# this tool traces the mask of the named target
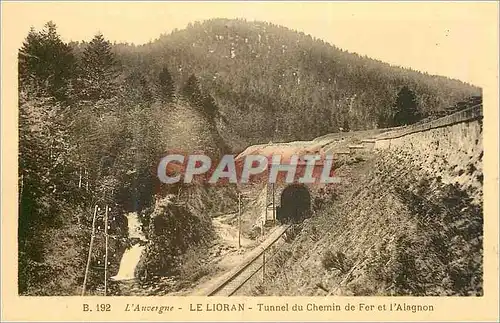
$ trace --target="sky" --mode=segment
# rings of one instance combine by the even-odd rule
[[[488,73],[497,68],[496,64],[488,64],[485,55],[486,47],[498,38],[496,20],[499,5],[494,2],[457,2],[453,3],[419,2],[249,2],[99,2],[35,2],[2,2],[2,23],[8,27],[12,26],[5,35],[20,46],[30,27],[41,28],[45,22],[53,19],[63,40],[90,40],[98,31],[111,41],[142,44],[155,39],[161,34],[186,27],[188,23],[218,17],[268,21],[294,29],[324,40],[340,48],[387,62],[391,64],[408,67],[433,74],[443,75],[481,86],[484,73]]]

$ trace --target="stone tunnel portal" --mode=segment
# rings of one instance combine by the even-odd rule
[[[301,184],[293,184],[286,187],[282,192],[280,202],[280,206],[277,210],[276,219],[282,223],[299,222],[305,218],[309,216],[311,207],[311,197],[308,189],[305,185]]]

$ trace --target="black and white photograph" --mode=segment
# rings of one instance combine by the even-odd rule
[[[48,7],[45,3],[22,4],[32,12],[19,22],[15,31],[23,37],[17,49],[18,132],[17,198],[17,296],[247,296],[312,296],[321,297],[382,296],[457,297],[480,298],[485,295],[483,184],[485,180],[483,81],[479,65],[484,54],[475,48],[484,39],[480,27],[482,4],[458,3],[449,6],[420,3],[418,12],[410,3],[392,3],[394,9],[374,11],[380,3],[344,2],[185,2],[121,3],[66,2]],[[410,305],[397,301],[400,311],[433,311],[432,305]],[[263,311],[281,310],[270,302],[258,307]]]

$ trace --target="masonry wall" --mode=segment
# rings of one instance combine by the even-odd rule
[[[477,106],[425,124],[407,127],[379,135],[376,139],[374,150],[379,151],[388,150],[397,154],[422,171],[433,177],[440,177],[444,183],[457,184],[471,195],[477,203],[481,203],[483,174],[482,165],[483,152],[482,131],[482,106]]]

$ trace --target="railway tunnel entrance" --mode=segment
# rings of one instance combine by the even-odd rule
[[[310,193],[308,189],[305,185],[301,184],[293,184],[286,187],[283,191],[280,198],[280,205],[277,209],[276,216],[277,220],[283,223],[294,223],[299,222],[310,215],[311,205],[311,198]]]

